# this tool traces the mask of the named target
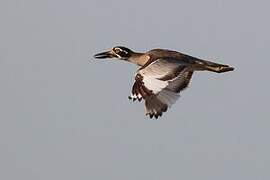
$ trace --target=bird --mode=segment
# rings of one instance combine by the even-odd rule
[[[138,65],[139,67],[135,74],[135,81],[132,87],[131,94],[128,98],[134,101],[139,100],[137,101],[145,100],[146,116],[158,118],[172,106],[180,97],[180,92],[187,88],[195,71],[208,71],[218,73],[233,71],[234,67],[201,59],[179,52],[173,50],[161,49],[153,49],[144,53],[134,51],[126,47],[120,46],[116,46],[107,51],[99,53],[94,55],[94,58],[100,59],[111,58],[115,58],[119,60],[126,61]]]

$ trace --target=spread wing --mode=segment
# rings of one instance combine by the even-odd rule
[[[143,99],[145,100],[146,111],[146,115],[149,115],[151,119],[154,115],[156,119],[163,114],[162,113],[167,111],[168,107],[174,104],[179,97],[179,92],[187,87],[189,83],[193,73],[188,67],[187,63],[171,58],[161,58],[163,59],[158,59],[144,67],[140,68],[137,72],[135,78],[135,82],[132,88],[132,94],[129,98],[134,100],[138,99],[139,101]]]

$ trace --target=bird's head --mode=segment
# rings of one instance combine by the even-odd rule
[[[110,58],[117,58],[123,60],[127,60],[132,54],[134,52],[129,49],[125,47],[121,46],[117,46],[115,47],[114,47],[110,50],[105,52],[99,53],[94,55],[94,57],[99,59]]]

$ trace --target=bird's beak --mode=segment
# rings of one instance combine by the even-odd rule
[[[108,51],[100,53],[94,55],[94,58],[102,59],[107,58],[113,58],[117,56],[113,55],[115,54],[111,52],[113,51]]]

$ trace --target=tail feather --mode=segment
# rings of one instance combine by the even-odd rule
[[[220,64],[209,61],[201,60],[199,61],[197,61],[200,66],[202,66],[203,69],[206,70],[218,73],[222,73],[230,71],[233,71],[234,69],[235,68],[228,65]]]
[[[222,73],[230,71],[233,71],[235,69],[233,67],[222,65],[224,66],[219,66],[215,67],[211,66],[206,66],[206,68],[209,72],[210,71],[218,73]]]

